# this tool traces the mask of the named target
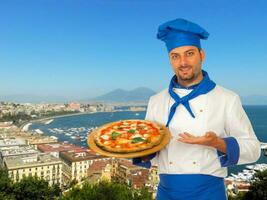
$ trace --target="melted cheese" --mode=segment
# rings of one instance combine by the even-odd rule
[[[151,136],[149,134],[145,134],[144,133],[143,137],[147,138]]]
[[[131,139],[139,137],[143,138],[143,135],[142,135],[138,133],[137,133],[133,135],[129,138]]]
[[[105,144],[111,144],[111,141],[105,141],[103,144],[107,145]]]
[[[105,140],[108,140],[110,137],[107,135],[101,135],[100,137]]]
[[[117,140],[118,144],[123,144],[131,142],[130,141],[126,139],[122,138],[120,138],[119,140],[118,138],[118,142]]]

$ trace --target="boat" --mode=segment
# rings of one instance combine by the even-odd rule
[[[254,169],[254,165],[246,165],[246,168],[252,170]]]
[[[39,134],[44,134],[42,133],[44,132],[39,129],[37,129],[33,130]]]
[[[51,119],[47,121],[43,124],[47,125],[53,122],[55,120]]]
[[[29,128],[31,124],[32,126],[32,123],[27,123],[22,129],[22,131],[26,132],[26,130],[27,132]]]
[[[76,136],[75,140],[76,140],[80,141],[81,139],[81,137],[80,136]]]

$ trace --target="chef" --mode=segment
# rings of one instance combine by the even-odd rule
[[[242,164],[256,162],[260,155],[260,144],[256,137],[250,122],[241,104],[239,96],[233,92],[216,84],[202,68],[205,57],[205,51],[201,48],[200,39],[208,39],[209,33],[197,24],[184,19],[176,19],[162,24],[158,29],[157,38],[165,43],[168,51],[170,63],[174,72],[174,76],[172,77],[168,88],[151,97],[149,101],[146,115],[146,119],[166,125],[171,132],[172,138],[169,144],[160,151],[155,154],[146,157],[133,159],[133,163],[144,167],[157,166],[160,179],[157,192],[157,200],[226,200],[227,196],[223,178],[227,176],[227,167]]]

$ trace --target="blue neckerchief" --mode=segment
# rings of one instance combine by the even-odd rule
[[[174,83],[172,83],[174,87],[174,88],[183,89],[189,89],[187,90],[191,89],[195,89],[200,83],[187,87],[185,87],[181,85],[178,83],[177,84],[177,80],[172,78],[171,81]]]
[[[173,91],[174,85],[175,82],[177,78],[176,75],[172,77],[172,79],[169,86],[169,93],[171,97],[175,100],[175,102],[171,107],[167,122],[166,127],[168,127],[170,122],[172,119],[175,113],[176,109],[179,104],[182,104],[188,111],[193,118],[195,118],[195,116],[192,111],[189,104],[189,101],[194,98],[200,95],[205,94],[211,91],[216,85],[213,81],[209,79],[208,73],[206,71],[202,70],[203,78],[201,82],[187,95],[181,98]]]

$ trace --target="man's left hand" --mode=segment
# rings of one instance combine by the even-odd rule
[[[203,136],[195,136],[189,133],[185,133],[187,132],[179,134],[180,138],[176,139],[179,141],[184,143],[195,144],[203,145],[213,147],[225,153],[226,151],[226,145],[223,139],[218,137],[214,132],[205,132],[207,133]]]

